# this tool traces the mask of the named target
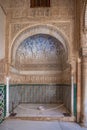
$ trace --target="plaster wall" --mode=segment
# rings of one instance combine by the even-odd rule
[[[0,49],[1,47],[0,52],[0,60],[4,58],[5,58],[5,29],[6,17],[1,7],[0,8]]]
[[[4,83],[5,69],[5,42],[6,38],[5,40],[6,36],[5,38],[5,33],[6,29],[5,31],[6,27],[5,29],[6,25],[5,27],[6,23],[6,16],[2,8],[0,6],[0,83]]]

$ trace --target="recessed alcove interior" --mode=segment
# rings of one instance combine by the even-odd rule
[[[55,38],[49,35],[45,34],[36,34],[38,35],[34,35],[24,40],[18,47],[16,53],[15,68],[20,71],[37,71],[41,70],[41,71],[43,70],[44,71],[48,70],[53,71],[57,70],[58,71],[62,71],[66,68],[68,64],[67,63],[67,54],[65,49],[61,42],[59,41]]]
[[[40,34],[40,33],[28,37],[21,42],[16,50],[15,56],[15,60],[13,66],[19,76],[22,75],[27,77],[31,76],[31,81],[33,74],[37,81],[37,82],[33,80],[33,83],[29,82],[29,84],[23,83],[25,84],[16,84],[10,85],[10,113],[12,112],[14,108],[16,108],[14,111],[16,112],[18,117],[24,117],[31,116],[29,117],[42,116],[46,117],[50,116],[59,117],[64,116],[63,113],[70,113],[71,111],[71,95],[70,76],[70,66],[67,62],[68,58],[68,51],[58,39],[50,35],[46,34]],[[52,78],[53,77],[55,76],[55,80],[54,78],[47,79],[43,78],[39,84],[39,80],[38,75],[40,76],[49,77],[50,74]]]

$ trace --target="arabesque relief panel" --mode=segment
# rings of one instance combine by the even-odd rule
[[[11,77],[10,82],[12,84],[21,84],[19,83],[24,84],[61,84],[62,82],[62,74],[61,73],[57,74],[53,74],[53,75],[48,74],[44,75],[45,74],[38,75],[40,74],[34,75],[36,74],[32,75],[26,75],[28,76],[22,75],[18,75],[13,73],[9,73]],[[69,81],[68,83],[70,83]]]
[[[53,22],[55,21],[48,22],[50,21],[45,21],[47,22],[42,22],[39,24],[44,24],[45,25],[46,24],[53,25],[59,29],[60,31],[64,33],[69,41],[74,41],[72,40],[73,38],[73,30],[72,32],[73,28],[73,21],[67,21],[65,22],[61,21],[63,22],[59,21],[61,22],[57,21]],[[13,23],[11,24],[9,30],[10,28],[10,41],[12,41],[16,35],[22,31],[22,30],[31,26],[37,25],[39,23],[37,22],[32,21],[33,22],[23,23],[25,22],[21,23],[16,22],[18,23]]]

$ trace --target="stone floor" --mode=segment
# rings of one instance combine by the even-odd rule
[[[71,116],[70,114],[64,105],[65,104],[58,103],[60,104],[21,104],[16,107],[16,109],[14,109],[14,113],[16,113],[16,115],[14,114],[12,114],[16,116],[11,116],[8,118],[13,119],[21,119],[25,120],[40,121],[55,121],[53,120],[62,121],[75,121],[75,117]]]
[[[1,124],[0,125],[0,130],[87,130],[87,128],[83,128],[77,124],[76,123],[64,122],[60,122],[56,121],[54,122],[40,121],[31,121],[17,120],[6,120]]]
[[[18,114],[15,116],[17,117],[64,117],[63,113],[68,113],[68,112],[64,105],[62,104],[22,104],[18,105],[18,107],[13,111]]]

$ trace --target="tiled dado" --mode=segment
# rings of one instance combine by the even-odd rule
[[[0,123],[4,120],[6,113],[6,86],[4,85],[0,85]]]

